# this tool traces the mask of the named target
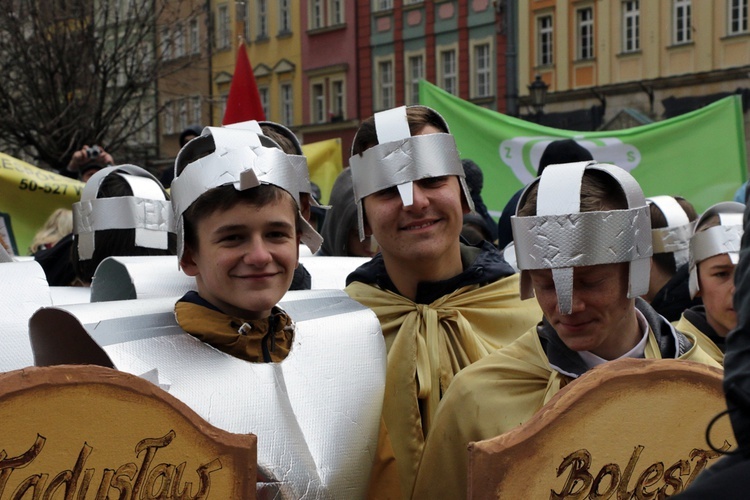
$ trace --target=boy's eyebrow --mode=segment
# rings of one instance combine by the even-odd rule
[[[223,233],[228,232],[239,231],[247,229],[247,226],[244,224],[229,224],[220,226],[213,231],[215,233]],[[265,225],[267,227],[285,229],[290,229],[296,226],[286,221],[282,220],[272,220],[266,222]]]

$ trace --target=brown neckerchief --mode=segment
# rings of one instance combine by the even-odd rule
[[[195,337],[221,351],[243,360],[254,362],[279,362],[285,359],[290,351],[294,335],[294,326],[290,317],[282,309],[274,308],[270,316],[264,319],[246,321],[200,305],[185,301],[178,301],[175,306],[175,316],[181,328]]]

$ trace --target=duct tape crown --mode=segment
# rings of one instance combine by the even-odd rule
[[[175,178],[172,185],[173,208],[177,231],[177,249],[178,261],[182,256],[184,249],[184,225],[183,214],[202,194],[211,189],[231,184],[237,190],[245,190],[264,184],[274,185],[288,192],[300,207],[300,194],[309,191],[309,177],[301,176],[291,157],[282,151],[274,141],[248,128],[234,127],[206,127],[201,135],[187,143],[178,154],[175,163]],[[309,247],[312,252],[316,252],[322,242],[321,236],[300,216],[302,224],[301,241]]]
[[[709,208],[697,219],[695,227],[700,228],[706,220],[714,216],[718,217],[719,224],[694,233],[690,239],[689,280],[689,287],[691,298],[694,298],[700,289],[697,268],[698,263],[711,257],[722,254],[727,254],[733,264],[737,265],[743,231],[743,216],[745,208],[744,204],[732,201],[717,203]]]
[[[671,196],[656,196],[647,198],[647,204],[656,206],[661,211],[665,218],[667,226],[663,228],[653,228],[651,232],[652,236],[653,254],[673,253],[676,269],[689,262],[689,242],[694,229],[694,222],[690,221],[688,215],[676,199]]]
[[[82,191],[81,200],[72,205],[74,232],[77,236],[79,259],[84,260],[91,260],[95,249],[95,233],[102,230],[119,229],[135,229],[135,245],[140,247],[166,250],[168,246],[168,232],[174,232],[172,208],[160,183],[153,175],[140,167],[133,165],[120,165],[105,168],[98,171],[89,179]],[[108,175],[119,175],[130,187],[134,196],[128,196],[105,198],[97,198],[100,186]]]
[[[650,258],[652,253],[650,213],[640,186],[629,173],[617,166],[589,161],[548,166],[540,177],[529,185],[520,198],[519,207],[523,205],[531,187],[538,184],[536,216],[512,216],[512,223],[518,267],[521,271],[521,297],[525,299],[534,296],[528,270],[551,269],[560,312],[564,314],[572,313],[573,267],[626,262],[630,262],[628,298],[637,297],[647,292],[649,283]],[[581,185],[586,170],[602,171],[619,184],[627,201],[628,209],[580,212]]]
[[[413,205],[413,183],[421,179],[451,175],[458,176],[463,193],[472,212],[474,208],[454,138],[450,133],[440,133],[412,136],[410,131],[406,105],[381,112],[375,113],[374,118],[378,144],[359,154],[353,155],[349,160],[352,175],[354,196],[357,207],[360,242],[365,238],[362,202],[363,198],[379,191],[397,186],[404,207]],[[437,112],[424,106],[411,106],[425,108],[438,115],[446,131],[448,125]],[[355,135],[354,144],[358,140]]]

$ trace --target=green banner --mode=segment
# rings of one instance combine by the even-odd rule
[[[462,158],[471,158],[481,167],[485,178],[482,196],[489,209],[497,216],[511,196],[535,177],[537,165],[544,150],[551,141],[568,138],[574,139],[589,150],[597,161],[615,164],[627,170],[638,180],[646,196],[668,195],[685,197],[700,212],[714,203],[733,199],[736,189],[745,181],[747,168],[741,96],[730,96],[703,108],[674,118],[643,126],[616,131],[582,132],[545,127],[480,107],[454,96],[423,80],[420,84],[420,103],[436,110],[446,119],[455,138]]]

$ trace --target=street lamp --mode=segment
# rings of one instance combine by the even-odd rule
[[[527,86],[529,90],[530,94],[531,103],[537,115],[541,115],[543,113],[543,109],[546,103],[546,96],[549,86],[542,79],[540,75],[536,75],[534,82],[533,82]]]

